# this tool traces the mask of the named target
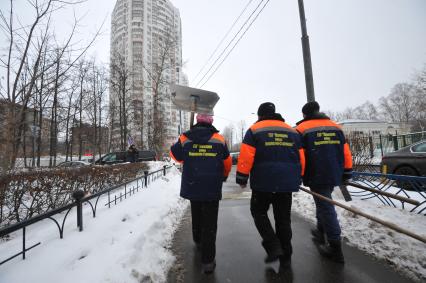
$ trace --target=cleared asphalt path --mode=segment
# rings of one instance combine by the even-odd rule
[[[347,245],[343,247],[346,261],[345,265],[339,265],[322,258],[311,240],[310,233],[311,225],[302,218],[295,214],[292,215],[293,238],[292,242],[294,250],[291,269],[285,272],[278,273],[279,263],[267,264],[263,263],[265,253],[261,245],[261,239],[254,225],[249,208],[249,192],[240,190],[234,183],[235,175],[231,175],[229,180],[224,187],[224,200],[220,202],[217,239],[216,270],[212,275],[205,275],[201,273],[200,255],[197,251],[192,241],[190,211],[188,210],[175,236],[173,248],[177,261],[175,265],[171,270],[168,277],[168,282],[215,282],[219,283],[242,282],[246,283],[277,282],[325,282],[329,283],[376,282],[412,282],[399,274],[383,262],[378,261],[358,250]]]

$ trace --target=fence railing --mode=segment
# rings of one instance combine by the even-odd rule
[[[366,199],[375,199],[385,205],[405,209],[420,214],[426,215],[426,177],[409,176],[389,174],[358,172],[353,172],[353,179],[349,185],[353,184],[352,188],[349,189],[351,196],[355,198]],[[387,196],[386,193],[398,196],[402,198],[397,199]],[[384,192],[385,194],[379,193]]]
[[[43,220],[48,219],[52,220],[57,227],[59,232],[60,239],[63,239],[65,223],[69,214],[74,207],[76,208],[77,226],[78,230],[83,232],[83,204],[88,203],[91,208],[93,217],[96,217],[96,213],[99,201],[102,196],[107,195],[107,201],[104,205],[110,208],[112,204],[116,204],[136,193],[141,189],[146,188],[153,182],[159,178],[166,176],[167,172],[174,166],[163,166],[163,168],[153,172],[145,171],[143,176],[138,177],[121,184],[113,186],[107,189],[103,190],[91,195],[85,195],[84,191],[78,190],[73,192],[72,197],[76,200],[72,203],[37,216],[9,226],[4,228],[0,229],[0,238],[4,237],[12,233],[22,229],[22,251],[13,255],[8,258],[1,261],[0,264],[1,265],[21,255],[24,260],[26,256],[26,252],[41,244],[40,242],[37,243],[27,248],[27,242],[26,227]],[[65,212],[65,213],[61,222],[52,217]],[[121,192],[118,194],[118,189]]]
[[[419,132],[401,135],[396,134],[394,135],[390,134],[386,135],[369,135],[365,134],[349,135],[348,140],[349,144],[355,146],[355,147],[360,145],[368,147],[371,159],[373,157],[381,157],[388,152],[392,152],[426,139],[426,131],[422,131],[424,132]],[[359,149],[350,147],[354,151],[359,151]],[[360,142],[361,139],[364,142]]]

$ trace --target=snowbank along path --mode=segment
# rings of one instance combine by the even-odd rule
[[[161,282],[166,280],[166,272],[174,262],[174,257],[168,248],[176,228],[188,203],[179,197],[180,177],[178,170],[173,168],[168,174],[146,188],[109,209],[101,204],[107,202],[101,198],[99,202],[97,216],[93,219],[90,208],[87,204],[84,209],[84,232],[78,232],[76,227],[75,212],[68,217],[65,229],[64,239],[60,239],[55,225],[48,220],[43,221],[27,228],[28,245],[41,241],[42,244],[27,253],[27,259],[23,260],[19,257],[5,264],[0,267],[0,283],[16,283],[77,282],[81,283],[112,282]],[[16,253],[21,247],[21,232],[12,236],[12,240],[0,244],[1,257]],[[63,215],[55,217],[61,219]]]
[[[386,261],[400,272],[412,279],[419,282],[426,282],[426,244],[417,240],[396,232],[377,223],[356,215],[342,208],[336,207],[337,214],[342,228],[342,235],[349,245],[362,250],[375,257]],[[337,201],[361,210],[369,214],[390,222],[420,235],[426,236],[426,217],[421,215],[397,208],[382,205],[374,200],[360,200],[355,199],[350,202],[345,202],[337,187],[333,194],[333,198]],[[308,193],[300,192],[293,194],[293,204],[292,209],[299,214],[313,223],[315,223],[315,209],[313,198]]]

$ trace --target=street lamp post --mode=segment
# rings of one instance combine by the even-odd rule
[[[307,96],[307,102],[315,101],[314,87],[313,78],[311,58],[310,50],[309,37],[307,34],[306,21],[303,0],[298,0],[301,25],[302,35],[302,44],[304,64],[305,76],[305,80]]]

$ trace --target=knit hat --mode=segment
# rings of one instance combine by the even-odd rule
[[[320,111],[320,107],[317,101],[312,101],[305,104],[302,109],[302,113],[308,116]]]
[[[196,117],[197,123],[203,123],[212,124],[213,122],[213,115],[205,114],[198,113]]]
[[[259,107],[257,113],[258,116],[261,117],[273,114],[275,113],[275,105],[273,103],[269,102],[264,102],[266,103],[262,103]]]

